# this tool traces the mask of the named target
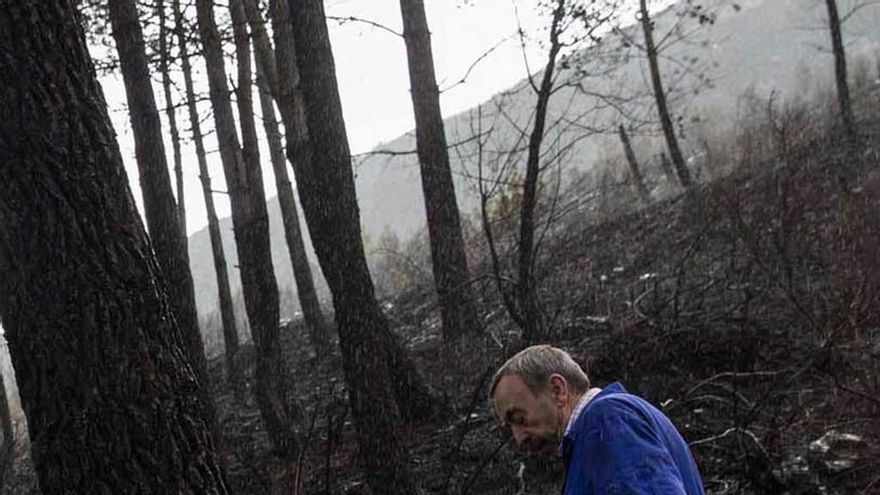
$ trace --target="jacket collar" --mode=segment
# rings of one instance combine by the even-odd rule
[[[614,394],[626,393],[624,386],[619,382],[615,382],[603,388],[601,392],[591,399],[586,405],[577,417],[572,417],[570,421],[562,442],[562,456],[566,470],[570,463],[577,437],[584,428],[590,408],[601,398]]]

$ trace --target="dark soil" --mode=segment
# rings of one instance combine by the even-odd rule
[[[741,166],[733,173],[697,190],[596,225],[575,217],[546,242],[542,250],[541,295],[549,330],[544,340],[567,349],[583,364],[597,386],[617,380],[665,410],[692,445],[710,493],[880,493],[880,171],[875,141],[858,151],[848,151],[829,138],[808,142],[785,158]],[[481,297],[486,336],[449,350],[442,346],[436,306],[428,284],[384,304],[390,320],[424,375],[454,412],[431,423],[399,428],[412,456],[412,468],[422,493],[461,494],[557,493],[562,473],[558,461],[523,458],[507,445],[486,405],[486,386],[493,369],[517,347],[517,332],[488,283]],[[273,460],[252,399],[237,404],[227,390],[218,399],[227,440],[231,482],[235,493],[290,493],[297,478],[303,493],[370,493],[358,468],[353,428],[348,416],[339,355],[312,358],[303,327],[293,326],[284,333],[292,384],[302,413],[300,423],[305,447],[301,462],[283,467]],[[830,433],[853,435],[824,451],[818,441]],[[213,363],[216,382],[223,380],[219,361]]]

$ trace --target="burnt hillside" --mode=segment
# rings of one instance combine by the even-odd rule
[[[880,145],[875,114],[860,116],[866,139],[856,148],[846,146],[824,122],[821,109],[804,110],[796,136],[782,148],[777,134],[750,127],[733,137],[741,148],[717,156],[719,178],[688,194],[683,193],[633,211],[631,186],[621,182],[606,188],[618,209],[604,209],[594,187],[581,190],[579,205],[547,239],[542,252],[542,304],[552,323],[551,343],[572,351],[599,386],[617,380],[664,408],[692,444],[710,493],[875,493],[880,491],[880,401],[880,258],[877,254],[880,237]],[[489,284],[482,282],[482,312],[487,323],[485,339],[456,350],[442,350],[429,280],[386,302],[388,313],[424,373],[455,410],[429,424],[399,430],[408,443],[424,493],[554,493],[560,474],[555,464],[524,459],[507,447],[485,404],[485,388],[491,369],[516,346],[517,333]],[[347,417],[339,357],[314,361],[299,328],[286,332],[294,385],[303,410],[301,426],[308,448],[299,466],[271,466],[255,408],[233,408],[229,393],[220,399],[232,445],[253,447],[234,456],[232,473],[240,493],[268,493],[264,487],[300,481],[306,493],[367,493],[355,463],[353,429]],[[863,96],[874,106],[877,102],[877,92]],[[600,211],[609,219],[594,220]]]

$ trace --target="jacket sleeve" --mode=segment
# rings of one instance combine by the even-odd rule
[[[583,445],[583,455],[580,459],[585,481],[591,485],[585,492],[596,494],[659,495],[686,495],[680,472],[650,419],[624,401],[608,398],[596,403]]]

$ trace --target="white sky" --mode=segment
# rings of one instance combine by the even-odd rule
[[[523,52],[516,36],[518,11],[522,25],[532,32],[541,22],[534,10],[535,0],[425,0],[429,26],[431,31],[438,84],[442,90],[462,78],[476,60],[495,45],[501,45],[471,70],[466,82],[441,94],[441,106],[445,117],[453,115],[484,101],[498,91],[510,87],[526,75]],[[330,21],[330,30],[349,141],[354,154],[367,151],[413,129],[414,120],[410,97],[405,47],[401,38],[381,29],[362,23],[339,23]],[[134,193],[140,207],[141,197],[121,75],[101,78]],[[398,0],[327,0],[327,16],[365,18],[402,32]],[[183,153],[188,230],[191,233],[204,227],[207,222],[192,143],[185,142]],[[223,174],[215,144],[210,138],[206,141],[213,189],[224,190]],[[267,199],[275,195],[274,179],[268,160],[268,151],[262,153]],[[223,194],[215,194],[219,217],[229,216],[228,200]],[[530,47],[530,67],[540,67],[542,55],[538,47]],[[178,123],[188,138],[189,124],[184,109],[177,112]],[[158,105],[165,107],[160,86],[154,84]],[[171,143],[168,137],[165,144],[171,166]],[[203,124],[203,131],[214,127],[211,119]],[[205,115],[209,105],[204,101],[199,108]],[[227,62],[227,72],[233,75],[233,68]]]

